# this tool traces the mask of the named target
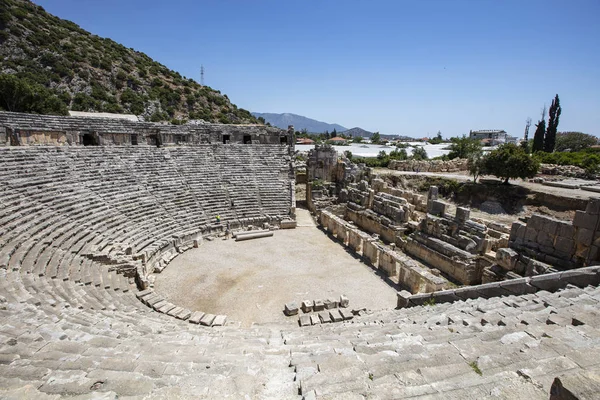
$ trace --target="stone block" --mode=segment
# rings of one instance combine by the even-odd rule
[[[545,231],[541,230],[543,231],[539,231],[536,241],[540,246],[545,246],[552,247],[554,243],[554,236]]]
[[[572,254],[574,249],[574,244],[575,244],[574,240],[571,239],[567,237],[561,236],[557,236],[554,245],[556,250],[560,252],[568,254]]]
[[[323,311],[318,313],[319,318],[322,324],[323,323],[328,323],[332,322],[331,315],[330,317],[329,311]]]
[[[575,233],[575,229],[572,223],[564,222],[564,221],[558,223],[558,236],[573,239]]]
[[[463,207],[457,207],[456,209],[455,220],[462,224],[464,222],[470,219],[470,209]]]
[[[539,233],[539,231],[531,227],[527,226],[526,231],[525,229],[524,240],[527,242],[537,242],[537,238]]]
[[[551,267],[551,266],[545,263],[538,260],[530,259],[526,267],[525,274],[527,276],[532,276],[536,275],[545,274]]]
[[[434,200],[431,202],[431,206],[429,212],[430,213],[434,215],[441,216],[445,215],[446,211],[447,204],[445,202],[438,200]]]
[[[600,199],[590,199],[587,205],[585,212],[588,214],[595,215],[599,215],[600,213]]]
[[[591,230],[595,230],[598,222],[599,215],[594,215],[578,210],[575,215],[573,222],[573,226],[577,228],[583,228]]]
[[[509,248],[500,248],[496,253],[496,261],[503,269],[511,271],[515,269],[517,263],[519,258],[519,254],[516,251]]]
[[[341,294],[339,302],[339,307],[345,308],[349,306],[349,300],[347,296]]]
[[[330,299],[326,299],[324,302],[325,309],[330,310],[328,309],[333,309],[338,307],[338,305],[337,301]]]
[[[594,233],[594,231],[589,229],[583,228],[578,228],[577,231],[577,241],[578,245],[590,246],[592,244]]]
[[[304,326],[312,325],[310,315],[301,315],[299,319],[299,324],[301,327]]]
[[[199,324],[201,319],[203,318],[205,314],[203,312],[197,311],[195,312],[193,312],[189,319],[189,322],[195,324]]]
[[[313,301],[311,300],[304,300],[302,303],[301,308],[304,313],[307,313],[312,311],[313,309]]]
[[[586,270],[577,269],[573,270],[567,271],[560,273],[560,280],[565,282],[576,286],[582,288],[590,285],[594,286],[598,286],[600,283],[600,276],[597,272]]]
[[[438,198],[438,187],[436,186],[430,186],[430,187],[428,191],[428,200],[437,200]]]
[[[521,238],[525,237],[524,236],[524,228],[526,228],[526,224],[523,223],[519,221],[516,221],[512,223],[510,233],[510,240],[515,240],[518,236],[519,238],[519,230],[521,230],[522,234],[520,237]]]
[[[474,289],[474,286],[466,286],[468,287],[464,287],[457,289],[454,290],[454,294],[462,300],[472,299],[476,299],[480,297],[480,295],[476,289]]]
[[[224,315],[217,315],[214,320],[212,324],[212,326],[223,326],[226,322],[227,317]]]
[[[545,290],[550,292],[554,292],[558,290],[566,287],[568,283],[559,279],[560,275],[559,273],[555,273],[551,274],[547,274],[534,276],[529,279],[529,284],[534,287],[540,290]]]
[[[488,283],[480,285],[474,286],[473,287],[482,298],[490,298],[510,295],[513,294],[500,286],[500,282],[491,282],[493,283]]]
[[[325,309],[325,306],[323,300],[317,299],[316,301],[315,299],[313,306],[313,310],[316,312],[321,311]]]
[[[428,304],[430,303],[432,298],[432,294],[430,293],[420,293],[410,296],[410,297],[409,301],[411,306],[418,306]]]
[[[544,218],[542,221],[542,228],[541,230],[549,234],[550,235],[555,235],[557,234],[558,222],[557,220],[549,218]]]
[[[319,318],[318,314],[312,314],[314,315],[310,315],[311,324],[314,325],[320,324],[321,323]]]
[[[555,377],[550,389],[550,396],[549,400],[576,400],[593,399],[597,398],[600,391],[600,373],[596,370],[578,370],[565,373]]]
[[[205,314],[200,321],[200,324],[206,326],[212,326],[213,323],[216,317],[215,315],[211,314]]]
[[[544,217],[538,214],[533,214],[529,219],[527,222],[527,227],[538,231],[542,230],[543,222]]]
[[[284,312],[284,313],[286,316],[297,315],[299,310],[297,305],[296,302],[291,302],[286,304],[285,303]]]
[[[501,288],[515,295],[522,295],[537,292],[537,288],[530,285],[527,278],[521,278],[519,279],[515,279],[504,281],[499,282]]]
[[[461,300],[454,292],[454,290],[444,290],[442,291],[437,291],[432,293],[432,298],[433,300],[436,304],[441,303],[450,303]]]
[[[335,322],[339,322],[343,320],[343,318],[339,311],[340,310],[335,309],[334,310],[330,310],[329,313],[332,321]]]
[[[345,320],[349,320],[353,318],[353,313],[349,310],[343,308],[338,310],[340,314],[343,318]]]
[[[405,308],[410,306],[409,300],[411,296],[411,293],[405,290],[401,290],[403,291],[397,292],[397,308]]]

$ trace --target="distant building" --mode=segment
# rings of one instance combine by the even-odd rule
[[[477,130],[475,131],[471,130],[468,138],[479,140],[485,145],[493,146],[506,143],[508,134],[503,130]]]
[[[297,138],[296,143],[296,144],[305,145],[310,145],[314,144],[314,140],[307,138]]]
[[[335,137],[327,140],[333,144],[346,144],[347,140],[347,139],[339,137]]]

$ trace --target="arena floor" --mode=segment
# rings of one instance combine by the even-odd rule
[[[194,310],[227,315],[230,320],[239,321],[246,327],[254,323],[280,323],[297,324],[297,318],[285,317],[282,312],[285,303],[295,300],[299,304],[304,299],[315,299],[338,298],[342,293],[349,297],[351,308],[384,309],[394,308],[396,304],[396,290],[383,281],[374,270],[361,262],[316,227],[308,211],[298,208],[297,213],[298,228],[290,230],[277,230],[272,237],[236,242],[232,239],[224,240],[205,241],[199,248],[190,250],[176,257],[161,274],[157,274],[154,290],[174,304]]]

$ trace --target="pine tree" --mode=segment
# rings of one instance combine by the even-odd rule
[[[549,120],[543,147],[545,152],[551,153],[555,149],[557,129],[561,112],[561,108],[558,93],[553,100],[549,110]]]

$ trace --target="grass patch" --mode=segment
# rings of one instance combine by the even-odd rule
[[[474,362],[469,363],[469,365],[473,370],[476,373],[481,376],[482,376],[482,372],[478,366],[478,365],[477,361],[472,361]]]

